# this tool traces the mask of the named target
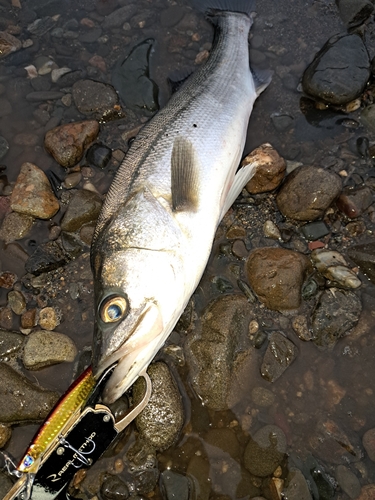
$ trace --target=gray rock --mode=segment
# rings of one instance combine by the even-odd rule
[[[23,422],[44,420],[57,401],[59,397],[57,393],[43,389],[38,385],[33,384],[23,376],[4,363],[0,363],[0,396],[1,400],[0,411],[0,421],[4,423],[14,424]]]
[[[45,17],[37,19],[27,26],[27,30],[28,32],[36,37],[41,37],[49,31],[55,26],[56,20],[49,16],[45,16]]]
[[[294,122],[294,118],[288,114],[274,113],[271,116],[271,118],[272,122],[277,131],[281,132],[285,130],[286,130],[292,126]]]
[[[301,232],[306,239],[310,241],[315,241],[329,234],[330,230],[327,225],[324,221],[315,221],[310,223],[304,224],[300,229]]]
[[[375,104],[371,104],[371,105],[364,108],[361,113],[361,120],[363,124],[370,132],[375,133]]]
[[[350,218],[356,218],[363,214],[368,207],[373,203],[373,197],[372,190],[366,186],[362,186],[354,189],[345,189],[339,197],[336,203],[340,211]]]
[[[56,269],[66,264],[70,260],[70,256],[65,251],[57,241],[51,241],[38,246],[34,252],[28,259],[25,265],[25,268],[28,273],[36,274],[36,275]]]
[[[346,34],[339,36],[335,36],[330,39],[318,53],[313,61],[304,72],[302,83],[303,89],[306,93],[317,99],[333,105],[342,105],[348,103],[361,95],[370,76],[370,60],[365,46],[360,36],[353,34]]]
[[[211,488],[210,475],[210,465],[209,461],[205,458],[201,456],[193,456],[190,461],[187,468],[187,476],[191,478],[195,491],[199,492],[199,496],[197,496],[197,500],[209,500]]]
[[[188,360],[193,388],[207,407],[211,409],[222,410],[232,406],[241,399],[241,395],[255,369],[253,360],[254,350],[250,348],[246,349],[248,322],[250,311],[248,302],[243,295],[228,295],[216,299],[207,306],[203,314],[201,328],[196,330],[195,334],[190,337],[185,348]],[[244,346],[242,354],[239,346]],[[245,374],[245,367],[250,371]]]
[[[352,27],[357,26],[363,23],[372,13],[374,9],[373,1],[368,0],[338,0],[337,5],[338,5],[339,13],[341,18],[348,27]]]
[[[282,430],[278,427],[274,425],[267,425],[257,432],[247,445],[244,454],[244,463],[246,468],[250,473],[260,477],[265,477],[272,474],[282,461],[286,450],[286,439]]]
[[[110,14],[106,16],[103,23],[103,27],[104,31],[114,28],[118,28],[122,26],[125,22],[129,21],[130,18],[137,13],[137,8],[136,4],[129,4],[131,5],[126,5],[114,11]]]
[[[74,194],[71,199],[61,222],[61,228],[63,231],[74,232],[79,230],[83,225],[96,220],[100,211],[102,203],[100,196],[93,192],[85,190],[77,190]]]
[[[271,382],[273,382],[278,379],[294,360],[297,354],[297,350],[294,344],[282,334],[278,332],[275,332],[271,335],[267,349],[265,353],[261,367],[261,374],[263,378]]]
[[[6,139],[2,136],[0,136],[0,160],[5,157],[9,149],[9,145]],[[2,116],[2,114],[4,110],[2,108],[2,100],[0,97],[0,109],[3,111],[0,111],[0,119]],[[10,107],[10,111],[11,113],[11,109]]]
[[[287,485],[284,490],[284,495],[287,500],[312,500],[312,498],[305,478],[302,473],[299,469],[291,468],[288,475],[286,483]]]
[[[359,266],[361,271],[369,278],[371,282],[375,284],[375,242],[372,242],[364,244],[358,245],[348,248],[348,256]]]
[[[75,105],[80,112],[85,115],[94,115],[99,117],[105,113],[112,110],[114,106],[118,103],[118,97],[114,88],[110,85],[88,79],[84,80],[80,80],[73,84],[72,94]]]
[[[77,349],[73,341],[67,335],[47,330],[35,330],[27,338],[25,343],[23,355],[23,362],[26,368],[30,370],[37,370],[41,368],[63,362],[73,362],[77,354]]]
[[[292,219],[304,221],[311,221],[323,216],[326,210],[339,195],[341,191],[342,183],[339,176],[319,167],[309,166],[301,166],[292,171],[286,178],[276,198],[277,204],[283,215]]]
[[[184,16],[186,12],[184,8],[178,5],[174,5],[162,11],[160,18],[160,22],[163,27],[165,27],[169,28],[175,25],[181,21]]]
[[[64,93],[57,91],[36,91],[30,93],[26,95],[26,99],[30,102],[40,102],[50,100],[54,100],[61,99],[64,95]]]
[[[84,33],[79,35],[78,40],[82,43],[92,43],[96,42],[98,38],[102,35],[102,29],[100,28],[94,28]]]
[[[11,104],[6,98],[2,97],[0,97],[0,118],[2,118],[12,113],[12,108]],[[7,149],[6,146],[7,142],[3,142],[6,140],[2,137],[2,148],[1,146],[2,152],[2,157],[4,157],[9,147],[9,145]]]
[[[147,371],[152,381],[152,394],[149,402],[146,407],[136,419],[135,421],[141,437],[150,445],[160,451],[165,450],[177,440],[183,424],[184,416],[181,397],[175,382],[167,366],[161,362],[151,364]],[[141,400],[144,394],[144,387],[145,383],[143,378],[139,378],[133,386],[133,390],[134,404],[137,405]]]
[[[166,470],[160,474],[160,485],[163,492],[166,500],[187,500],[191,499],[191,494],[192,486],[191,482],[188,477],[178,473],[171,470]]]
[[[352,499],[357,499],[360,493],[361,489],[361,485],[357,477],[350,469],[343,465],[338,465],[336,468],[336,472],[335,476],[338,483],[342,490]]]
[[[8,331],[0,328],[0,360],[4,361],[8,359],[13,355],[19,352],[23,345],[25,338],[24,336],[16,332]]]
[[[126,484],[117,476],[113,475],[108,475],[104,480],[101,486],[100,490],[102,495],[104,499],[109,500],[113,499],[120,500],[125,500],[129,498],[129,490]]]
[[[5,241],[6,244],[16,240],[21,239],[29,235],[34,222],[34,217],[25,214],[21,214],[16,212],[10,212],[4,219],[0,229],[0,239]]]
[[[353,292],[336,289],[334,291],[328,290],[322,293],[312,314],[311,321],[311,326],[314,336],[314,343],[319,347],[332,349],[339,338],[350,333],[351,328],[358,322],[362,307],[360,299]]]

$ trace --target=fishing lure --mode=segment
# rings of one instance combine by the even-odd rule
[[[80,469],[90,467],[104,452],[114,440],[119,433],[126,428],[143,409],[147,404],[151,395],[151,382],[146,372],[141,374],[146,383],[146,390],[143,398],[139,404],[131,409],[120,421],[116,422],[112,413],[108,407],[98,402],[103,386],[115,368],[111,366],[98,381],[95,380],[90,367],[73,383],[51,412],[34,437],[20,462],[11,473],[19,478],[3,500],[40,500],[65,499],[70,498],[66,490],[75,473]]]

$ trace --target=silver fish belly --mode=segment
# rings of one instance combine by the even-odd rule
[[[91,251],[95,288],[96,321],[93,348],[93,367],[96,377],[113,363],[117,365],[105,388],[104,398],[107,403],[116,400],[146,368],[173,329],[203,274],[210,252],[215,232],[220,220],[253,174],[255,165],[247,165],[236,173],[243,151],[248,123],[256,96],[268,85],[270,79],[256,86],[249,66],[248,35],[251,25],[250,13],[216,10],[211,13],[216,26],[215,42],[208,61],[194,73],[163,109],[139,132],[116,175],[108,193],[98,220]],[[252,3],[241,0],[235,4],[246,5],[251,10]]]

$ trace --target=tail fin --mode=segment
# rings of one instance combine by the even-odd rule
[[[194,0],[194,6],[199,10],[204,12],[217,11],[226,11],[244,13],[250,16],[255,9],[255,0]]]

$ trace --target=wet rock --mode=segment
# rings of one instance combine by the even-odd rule
[[[36,37],[41,37],[53,28],[54,28],[56,20],[53,18],[49,16],[45,16],[45,17],[37,19],[27,26],[27,30],[28,32]]]
[[[8,100],[2,97],[0,97],[0,118],[2,118],[12,113],[12,107]],[[4,157],[7,151],[7,149],[5,152],[5,144],[3,140],[3,149],[2,147],[3,155]]]
[[[21,327],[24,329],[30,329],[35,326],[36,326],[37,322],[37,313],[36,309],[31,309],[24,312],[21,317]]]
[[[41,368],[63,362],[73,362],[77,353],[77,349],[71,338],[63,334],[46,330],[36,330],[29,335],[26,340],[23,355],[23,362],[26,368],[30,370],[37,370]]]
[[[372,242],[364,244],[358,245],[348,248],[348,255],[360,268],[363,273],[369,278],[371,282],[375,284],[375,242]]]
[[[344,258],[339,252],[321,249],[318,249],[311,252],[311,259],[317,270],[327,279],[338,286],[345,288],[349,288],[356,289],[361,285],[361,281],[357,277],[355,273],[349,268],[347,263]]]
[[[266,247],[253,250],[250,254],[246,264],[246,271],[248,280],[253,290],[256,294],[259,300],[272,310],[278,310],[295,309],[299,307],[301,300],[301,288],[306,274],[309,267],[308,259],[303,255],[297,252],[281,248]]]
[[[274,393],[265,388],[261,387],[255,387],[252,391],[251,396],[253,401],[255,405],[262,407],[267,407],[272,406],[275,400],[275,396]]]
[[[31,92],[26,95],[26,99],[30,102],[41,102],[51,100],[56,100],[61,99],[64,95],[64,93],[58,91],[42,90],[44,91],[39,91]]]
[[[102,204],[100,196],[90,191],[84,190],[80,190],[75,192],[70,201],[61,223],[61,228],[63,231],[74,232],[80,229],[83,225],[96,220],[99,214]]]
[[[12,432],[11,427],[3,424],[1,422],[0,427],[0,449],[3,449],[7,443],[10,439]],[[0,485],[1,483],[1,477],[0,479]],[[1,491],[1,485],[0,487],[0,493]]]
[[[13,312],[18,315],[22,315],[26,310],[26,301],[24,295],[19,291],[15,290],[9,292],[7,297],[8,299],[8,303]]]
[[[336,343],[338,339],[350,333],[351,328],[357,324],[362,308],[361,301],[353,292],[336,289],[334,290],[327,290],[322,293],[312,314],[311,321],[311,326],[314,337],[314,343],[319,347],[331,349]]]
[[[58,311],[52,307],[44,307],[46,308],[42,308],[39,312],[38,324],[42,329],[49,330],[54,330],[60,323],[60,315]]]
[[[69,255],[62,249],[58,242],[52,241],[39,245],[36,249],[34,253],[30,256],[25,265],[26,271],[32,274],[36,274],[36,275],[56,269],[66,264],[70,259]]]
[[[0,287],[3,288],[8,289],[12,289],[14,284],[17,280],[18,279],[16,274],[9,272],[3,272],[1,273],[0,274]]]
[[[0,160],[5,157],[9,149],[9,145],[6,139],[2,136],[0,136]],[[4,110],[0,111],[0,118],[3,116],[5,116],[5,114],[3,115]],[[0,97],[0,109],[2,109],[2,100]],[[10,111],[11,113],[11,109],[10,107]]]
[[[32,147],[38,144],[39,140],[39,139],[38,135],[31,133],[19,133],[21,134],[16,134],[13,138],[13,143],[20,146],[28,147]]]
[[[59,164],[66,168],[72,167],[82,159],[85,148],[96,138],[99,132],[99,124],[96,120],[85,121],[62,125],[47,132],[45,139],[45,148],[55,159]]]
[[[311,221],[323,216],[325,211],[338,196],[341,191],[342,183],[340,177],[319,167],[307,166],[301,166],[292,171],[286,178],[276,199],[279,208],[283,215],[292,219],[304,221]]]
[[[238,346],[244,343],[244,338],[247,334],[248,326],[249,306],[247,299],[241,295],[228,295],[216,299],[207,306],[202,317],[201,329],[189,338],[186,350],[190,367],[190,372],[193,388],[207,407],[211,409],[220,410],[233,406],[239,399],[249,378],[242,376],[242,370],[248,367],[250,373],[254,371],[253,350],[249,349],[240,354]]]
[[[12,310],[8,307],[0,307],[0,328],[9,329],[13,328],[13,315]]]
[[[315,241],[329,234],[330,230],[327,225],[324,221],[313,221],[315,222],[308,223],[302,226],[300,229],[301,232],[306,239],[310,241]]]
[[[125,500],[129,498],[129,490],[127,486],[118,476],[111,475],[106,477],[101,486],[100,490],[101,494],[105,500]]]
[[[187,475],[192,481],[193,485],[193,491],[199,491],[199,500],[209,500],[210,493],[211,489],[210,476],[210,465],[209,461],[201,456],[193,456],[189,462],[187,469]]]
[[[319,421],[311,436],[307,438],[314,455],[331,464],[344,465],[360,460],[362,453],[360,446],[356,443],[353,443],[342,429],[333,420],[326,420],[322,421]]]
[[[5,241],[6,244],[16,240],[21,239],[29,235],[34,221],[34,217],[16,212],[10,212],[4,219],[0,229],[0,239]]]
[[[284,496],[289,500],[312,500],[312,498],[305,478],[302,473],[299,469],[291,468],[288,475],[286,483],[286,487],[284,490]]]
[[[338,0],[337,4],[338,6],[340,16],[344,23],[350,28],[362,24],[372,13],[374,9],[373,3],[369,0]]]
[[[4,31],[0,31],[0,59],[2,59],[8,56],[8,55],[17,51],[22,48],[22,43],[17,38],[10,34]]]
[[[149,402],[146,407],[136,419],[135,421],[141,437],[148,443],[156,449],[162,451],[166,449],[176,441],[183,425],[184,417],[181,397],[175,382],[168,368],[164,363],[159,362],[151,365],[147,370],[152,382],[153,391]],[[133,387],[134,404],[138,404],[143,397],[145,381],[141,378],[136,381]]]
[[[89,149],[87,153],[86,158],[89,164],[97,167],[103,169],[106,167],[112,155],[111,149],[101,144],[93,144]]]
[[[244,464],[246,468],[250,473],[260,477],[265,477],[273,473],[283,460],[286,450],[286,439],[282,430],[278,427],[274,425],[267,425],[259,430],[247,444],[244,454]]]
[[[24,336],[16,332],[8,331],[9,330],[0,329],[0,358],[3,362],[16,353],[19,352],[23,345],[24,340]]]
[[[375,484],[370,484],[363,486],[361,489],[360,495],[355,499],[357,500],[373,500],[375,497]]]
[[[149,60],[151,51],[154,41],[153,39],[148,39],[135,47],[127,57],[119,59],[112,73],[112,82],[119,94],[121,99],[128,108],[134,111],[138,111],[147,116],[151,116],[159,109],[158,100],[158,89],[154,81],[150,79],[149,68]]]
[[[313,61],[305,71],[303,77],[302,82],[303,90],[308,94],[315,98],[330,104],[339,105],[345,104],[355,99],[361,95],[368,81],[370,74],[370,60],[366,49],[361,37],[356,34],[347,34],[332,37],[318,53]]]
[[[361,120],[363,124],[370,132],[375,133],[375,104],[371,104],[363,109],[361,113]]]
[[[113,87],[110,85],[87,79],[85,80],[79,80],[73,85],[72,94],[75,105],[80,112],[85,115],[91,115],[93,114],[99,118],[105,114],[113,110],[114,106],[118,104],[118,97]]]
[[[297,350],[294,344],[282,334],[278,332],[275,332],[271,335],[267,349],[265,353],[261,367],[261,373],[262,377],[270,382],[273,382],[278,379],[294,360],[297,354]]]
[[[160,22],[163,27],[169,28],[176,25],[177,24],[181,21],[184,16],[186,12],[184,8],[178,5],[174,5],[162,11],[160,18]]]
[[[44,420],[57,401],[60,396],[55,392],[46,390],[41,388],[40,385],[35,385],[23,376],[4,363],[0,363],[0,396],[2,404],[0,406],[0,422],[5,423],[14,424],[24,422]]]
[[[375,462],[375,430],[374,428],[367,430],[363,437],[363,445],[370,459],[374,462]]]
[[[342,490],[352,499],[357,499],[360,493],[361,487],[359,480],[353,472],[344,465],[340,465],[336,467],[336,472],[335,476],[338,483]]]
[[[224,452],[229,454],[233,458],[238,458],[240,453],[240,448],[239,443],[235,434],[232,429],[226,428],[215,428],[210,430],[205,434],[204,439],[205,443],[219,449]],[[211,452],[214,453],[214,451]]]
[[[104,31],[114,28],[119,28],[133,16],[137,13],[137,8],[136,4],[129,4],[131,5],[126,5],[114,11],[110,14],[106,16],[103,23],[103,27]]]
[[[241,166],[254,162],[258,163],[260,167],[250,181],[246,184],[246,188],[249,193],[254,194],[271,191],[277,188],[284,177],[286,169],[286,163],[285,161],[270,144],[265,144],[257,148],[242,161]]]
[[[336,203],[339,210],[343,213],[350,218],[354,218],[358,217],[363,214],[366,209],[373,203],[373,197],[372,192],[370,188],[366,186],[354,189],[344,189],[343,193],[339,197]]]
[[[294,122],[294,118],[290,115],[283,113],[272,113],[271,115],[271,119],[273,124],[277,131],[281,132],[286,130],[292,126]]]
[[[192,486],[191,482],[188,477],[171,470],[164,470],[160,475],[160,486],[166,500],[189,500],[191,497],[190,491],[191,493]]]
[[[49,219],[55,215],[59,209],[59,202],[53,193],[49,182],[44,172],[35,165],[31,163],[23,163],[11,196],[11,207],[13,211],[30,216],[42,219]]]
[[[276,224],[273,221],[269,220],[264,223],[263,228],[263,232],[265,236],[272,239],[279,240],[281,239],[281,233],[279,229]]]

